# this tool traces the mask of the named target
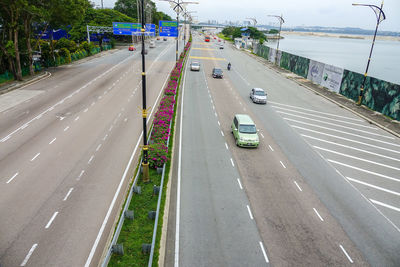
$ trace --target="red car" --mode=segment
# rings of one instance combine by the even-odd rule
[[[128,50],[130,51],[134,51],[137,49],[132,45],[130,46],[129,46]]]

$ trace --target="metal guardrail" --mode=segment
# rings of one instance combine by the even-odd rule
[[[140,167],[139,167],[132,185],[127,199],[124,207],[118,224],[112,240],[107,251],[107,253],[101,265],[103,267],[107,267],[112,254],[113,245],[116,245],[125,219],[125,212],[127,211],[131,201],[134,191],[140,172]],[[153,234],[149,259],[148,267],[151,267],[153,262],[155,244],[158,224],[159,214],[161,204],[161,200],[163,189],[164,180],[165,174],[166,165],[164,162],[163,167],[162,174],[159,193],[158,198],[156,214],[154,226],[153,230]],[[183,73],[186,71],[185,66],[187,62],[187,56],[184,61],[183,69],[184,69]],[[170,125],[169,127],[171,132],[172,126],[173,119],[171,119]],[[170,135],[167,140],[167,148],[169,145]],[[139,164],[141,167],[142,159],[141,157]],[[149,136],[150,141],[151,134],[153,129],[152,129]],[[174,108],[177,104],[175,101]],[[176,101],[176,94],[174,98]],[[183,76],[182,74],[181,80]]]

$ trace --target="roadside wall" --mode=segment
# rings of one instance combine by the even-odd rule
[[[285,52],[280,50],[276,56],[276,49],[261,45],[254,45],[254,53],[268,60],[273,63],[277,60],[279,66],[307,79],[330,90],[340,94],[352,100],[357,101],[364,75],[338,67],[313,60]],[[371,109],[381,113],[399,121],[400,121],[400,85],[389,82],[368,76],[366,80],[364,93],[363,104]]]

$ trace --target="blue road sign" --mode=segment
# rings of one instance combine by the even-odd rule
[[[178,37],[178,25],[177,21],[159,21],[159,34],[160,36],[169,37]]]
[[[117,22],[113,22],[113,34],[116,35],[132,35],[132,33],[135,34],[140,34],[141,26],[141,24],[139,23],[135,23]]]

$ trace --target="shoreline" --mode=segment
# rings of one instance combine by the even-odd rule
[[[283,31],[282,30],[281,35],[291,35],[306,36],[327,37],[335,38],[354,39],[368,39],[372,40],[374,36],[370,35],[360,35],[340,33],[335,33],[315,32],[307,32],[287,31]],[[377,35],[375,40],[396,41],[400,41],[400,37],[392,36],[383,36]]]

